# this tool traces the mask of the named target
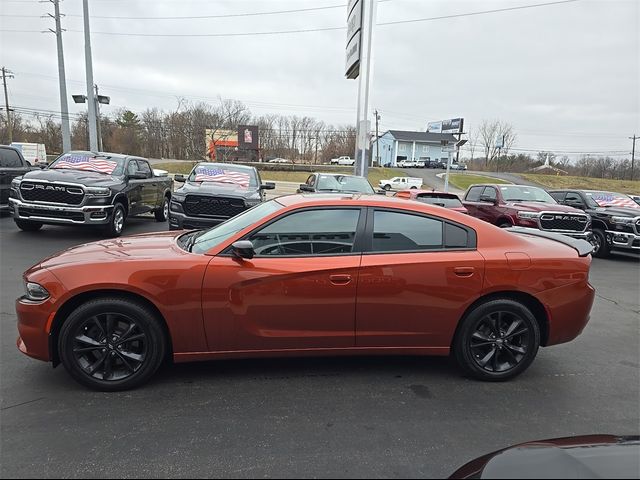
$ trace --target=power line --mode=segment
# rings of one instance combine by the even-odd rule
[[[176,37],[203,38],[201,37],[225,37],[258,36],[289,34],[342,30],[346,30],[347,27],[342,26],[340,27],[329,27],[306,29],[282,30],[276,31],[254,32],[212,33],[203,34],[185,33],[186,34],[160,33],[107,32],[96,31],[91,33],[100,35],[117,36],[150,37],[165,37],[169,38]],[[471,16],[476,16],[511,11],[578,2],[582,0],[563,0],[559,1],[513,7],[509,7],[482,11],[414,19],[405,20],[390,22],[377,23],[377,26],[385,26],[456,18]],[[25,33],[37,33],[37,31],[0,30],[0,32]],[[82,30],[68,30],[69,32],[78,33],[82,33]]]

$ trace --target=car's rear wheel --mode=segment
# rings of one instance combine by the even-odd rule
[[[166,195],[163,200],[162,206],[155,211],[155,217],[156,221],[161,222],[166,222],[168,218],[169,214],[169,208],[170,198]]]
[[[24,231],[36,231],[42,228],[43,224],[39,222],[29,221],[31,220],[14,219],[16,226],[20,229]]]
[[[495,299],[477,306],[464,318],[454,341],[454,354],[459,365],[466,373],[480,380],[493,381],[502,381],[510,379],[518,375],[528,368],[536,356],[540,343],[540,328],[534,316],[525,305],[510,299]]]
[[[593,231],[592,244],[594,248],[593,256],[600,258],[607,258],[610,254],[610,248],[608,244],[606,239],[606,235],[604,231],[599,229],[594,229]]]
[[[83,304],[70,314],[61,329],[58,340],[58,347],[61,361],[65,368],[76,381],[92,389],[104,391],[116,391],[134,388],[146,382],[160,366],[165,354],[165,337],[155,313],[143,303],[121,298],[101,298]]]

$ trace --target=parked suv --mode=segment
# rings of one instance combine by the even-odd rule
[[[554,199],[562,204],[583,210],[591,216],[595,250],[594,255],[600,257],[606,257],[613,251],[640,254],[640,206],[630,197],[620,193],[601,191],[567,189],[568,190],[554,190],[549,192]]]
[[[177,182],[184,182],[184,185],[175,191],[171,200],[169,215],[169,230],[188,229],[203,229],[219,224],[240,213],[264,201],[266,190],[275,188],[275,184],[271,182],[263,183],[256,168],[237,164],[201,162],[197,164],[187,177],[178,174],[174,177]]]
[[[31,165],[26,161],[19,150],[10,146],[0,145],[0,213],[9,212],[9,198],[10,186],[14,178],[24,175],[31,169]]]
[[[313,173],[307,178],[306,182],[300,185],[297,193],[338,193],[342,192],[347,193],[353,193],[374,194],[376,193],[367,179],[361,176],[326,173]]]
[[[39,230],[43,224],[74,225],[101,225],[108,236],[120,236],[128,216],[154,212],[157,221],[166,221],[173,184],[172,179],[166,176],[156,176],[146,159],[121,154],[74,151],[61,155],[46,169],[31,171],[11,182],[9,204],[16,224],[21,230],[32,231]]]
[[[558,233],[577,238],[592,240],[590,216],[582,211],[565,205],[560,205],[543,189],[531,186],[503,184],[499,185],[484,184],[470,186],[464,197],[463,203],[471,215],[503,228],[518,226],[531,228]]]

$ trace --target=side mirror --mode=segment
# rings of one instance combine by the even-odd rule
[[[186,179],[184,175],[182,174],[177,174],[174,176],[174,180],[177,182],[181,182],[182,183],[186,182]]]
[[[47,168],[48,166],[48,164],[44,163],[46,164],[39,164],[38,167],[43,170]]]
[[[274,182],[264,182],[260,187],[261,190],[272,190],[276,188],[276,186]]]
[[[299,189],[300,191],[305,192],[312,192],[314,191],[312,187],[306,184],[300,184]]]
[[[235,257],[245,259],[250,259],[254,258],[255,253],[253,245],[251,241],[247,240],[239,241],[232,244],[232,253]]]
[[[480,202],[484,202],[494,204],[492,205],[497,205],[498,202],[497,199],[489,196],[481,195],[480,198]]]

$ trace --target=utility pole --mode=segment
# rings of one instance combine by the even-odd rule
[[[631,179],[633,182],[634,174],[635,152],[635,143],[636,141],[639,137],[634,134],[634,136],[632,137],[628,137],[628,138],[633,140],[632,149],[631,169]]]
[[[46,14],[55,20],[55,30],[49,29],[51,32],[55,33],[57,42],[58,63],[59,77],[59,88],[60,96],[61,116],[62,148],[63,153],[71,151],[71,139],[69,119],[69,113],[67,97],[66,81],[64,57],[62,38],[62,31],[60,19],[61,16],[59,6],[59,0],[50,0],[54,7],[55,15]]]
[[[8,144],[12,143],[13,138],[12,137],[12,122],[11,124],[9,105],[7,87],[6,78],[13,78],[13,73],[4,67],[2,67],[2,75],[4,90],[5,101],[6,111],[6,118],[8,137]]]
[[[97,84],[94,85],[95,93],[94,100],[97,113],[96,121],[97,123],[98,150],[101,152],[103,151],[103,147],[101,129],[100,115],[99,98],[99,92]]]
[[[377,109],[374,111],[375,116],[376,128],[376,150],[375,161],[377,162],[377,166],[380,166],[379,149],[379,121],[381,117]]]
[[[84,31],[85,41],[86,82],[88,107],[89,142],[89,149],[94,152],[98,151],[97,130],[96,103],[94,97],[94,87],[92,63],[92,58],[90,38],[89,12],[88,7],[88,0],[83,0]]]

